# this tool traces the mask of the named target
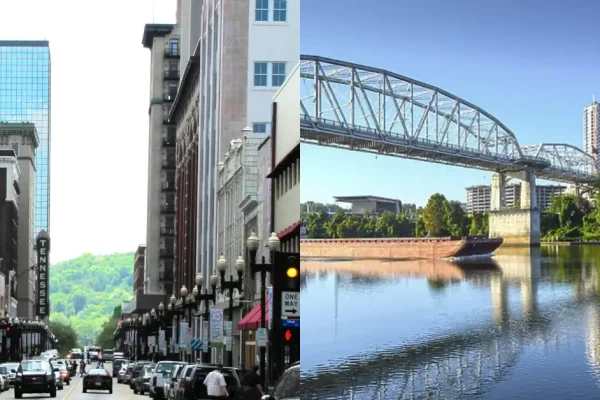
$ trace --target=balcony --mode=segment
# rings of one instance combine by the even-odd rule
[[[161,248],[159,252],[160,257],[163,258],[170,258],[174,257],[174,250],[172,249]]]
[[[160,229],[160,234],[163,235],[167,235],[171,236],[175,235],[175,227],[173,226],[161,226]]]
[[[163,181],[161,181],[161,190],[164,191],[175,191],[176,189],[176,187],[175,182]]]
[[[162,213],[175,213],[175,205],[173,204],[161,204],[161,206],[160,208]]]
[[[176,147],[176,135],[174,134],[167,134],[162,136],[162,146],[165,147],[172,148]]]
[[[167,80],[178,80],[180,76],[180,74],[178,70],[166,70],[164,73],[164,79]]]

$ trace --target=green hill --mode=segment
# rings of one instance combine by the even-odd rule
[[[80,341],[94,340],[102,330],[102,324],[110,318],[115,307],[120,305],[122,301],[129,301],[132,296],[133,270],[134,252],[108,255],[96,255],[85,253],[77,258],[61,262],[51,266],[50,271],[50,284],[51,320],[71,324],[77,333]]]

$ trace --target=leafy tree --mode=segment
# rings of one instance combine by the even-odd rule
[[[307,215],[306,219],[307,223],[306,227],[309,238],[314,239],[323,238],[327,238],[327,232],[325,228],[325,224],[328,220],[328,216],[324,211],[319,211]]]
[[[425,229],[428,234],[433,237],[446,236],[450,233],[448,221],[449,221],[451,210],[448,202],[444,195],[437,193],[430,197],[426,206],[423,212],[423,220]]]
[[[49,321],[49,329],[55,336],[58,342],[57,349],[61,355],[65,355],[68,351],[77,346],[78,342],[78,338],[76,332],[71,325],[61,322],[54,320]]]

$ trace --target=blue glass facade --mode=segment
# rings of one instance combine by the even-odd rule
[[[49,232],[50,190],[50,158],[51,150],[50,146],[51,132],[50,114],[51,108],[51,69],[49,45],[47,41],[0,41],[0,121],[13,122],[35,122],[40,141],[36,154],[35,200],[34,204],[35,236],[43,229]]]

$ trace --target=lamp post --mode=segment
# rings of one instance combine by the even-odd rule
[[[211,287],[211,293],[208,293],[208,289],[205,287],[203,295],[201,292],[204,282],[204,278],[202,274],[197,274],[195,281],[196,285],[192,293],[196,299],[198,307],[204,301],[204,311],[201,315],[203,320],[208,322],[210,317],[210,301],[214,304],[216,303],[216,286],[218,282],[218,278],[217,275],[212,275],[209,279],[209,284]],[[210,344],[207,337],[202,340],[206,340],[208,351],[202,353],[202,363],[210,363]]]
[[[257,251],[260,244],[260,240],[257,236],[254,230],[253,230],[247,240],[247,248],[249,252],[251,274],[253,281],[255,278],[255,274],[260,272],[260,292],[261,328],[266,329],[266,312],[265,308],[266,296],[266,276],[267,272],[271,273],[273,270],[273,264],[267,264],[264,255],[261,259],[261,263],[257,265],[256,260]],[[274,259],[274,253],[280,250],[280,241],[275,232],[273,232],[268,240],[268,247],[270,251],[270,259],[272,263]],[[260,358],[259,373],[264,386],[266,382],[265,368],[266,364],[266,346],[260,346]]]
[[[183,312],[183,307],[176,307],[178,301],[177,300],[174,293],[170,299],[171,304],[171,308],[174,319],[176,318],[177,322],[176,323],[176,342],[179,348],[180,345],[180,323],[182,318]],[[178,347],[177,351],[178,357],[178,361],[182,360],[181,359],[181,353]],[[179,294],[182,294],[181,289]],[[187,288],[185,292],[187,293]],[[181,288],[184,289],[184,287]]]
[[[182,312],[185,317],[185,310],[187,310],[187,323],[191,329],[192,323],[192,310],[197,307],[195,296],[192,294],[195,292],[189,293],[185,285],[183,285],[180,291],[182,298]],[[197,291],[196,287],[193,289]],[[191,351],[190,354],[191,357]],[[189,347],[189,342],[188,345]]]
[[[237,272],[237,280],[234,280],[233,274],[229,275],[229,280],[226,280],[225,275],[227,268],[227,261],[222,254],[217,262],[217,269],[219,272],[221,280],[220,288],[222,293],[226,290],[228,291],[229,299],[228,318],[232,326],[232,332],[233,330],[233,298],[234,290],[237,290],[241,293],[243,289],[243,275],[245,266],[245,262],[241,255],[235,262],[235,268]],[[233,368],[233,358],[232,345],[231,343],[227,351],[228,365]]]
[[[158,329],[160,325],[159,320],[158,321],[156,310],[153,308],[150,313],[150,335],[152,335],[153,333],[154,339],[154,344],[152,350],[152,360],[157,363],[158,354],[157,350],[158,342]],[[164,309],[164,304],[163,307]]]
[[[169,321],[173,322],[172,321],[172,307],[170,303],[168,305],[166,311],[163,302],[160,302],[158,306],[158,315],[160,326],[165,332],[165,340],[167,348],[167,358],[168,360],[169,349],[170,347],[171,333],[169,329]]]

